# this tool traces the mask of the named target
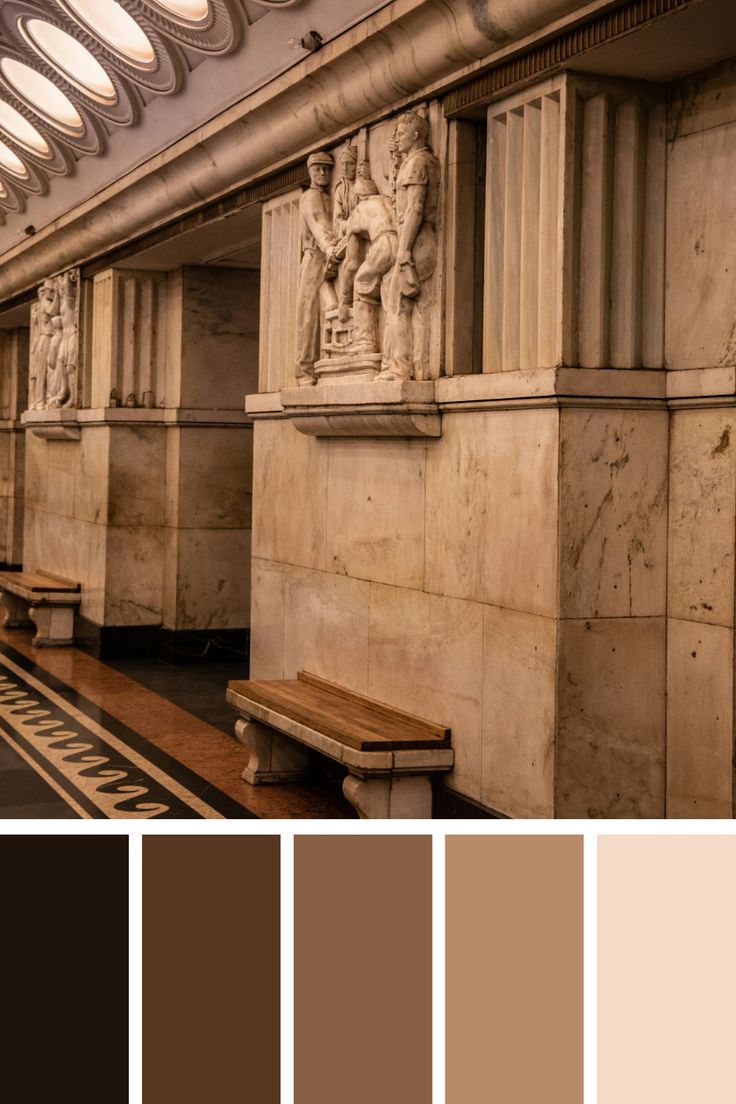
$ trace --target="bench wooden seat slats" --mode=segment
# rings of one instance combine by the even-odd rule
[[[15,588],[26,590],[33,593],[50,592],[67,593],[79,593],[81,584],[50,573],[40,572],[20,572],[0,572],[0,585]]]
[[[450,747],[450,731],[443,727],[405,713],[303,672],[299,672],[297,680],[248,680],[230,682],[230,689],[242,697],[290,718],[304,726],[319,732],[357,751],[389,751],[411,749],[441,749]]]

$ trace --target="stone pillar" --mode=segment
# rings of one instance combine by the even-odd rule
[[[28,328],[0,331],[0,567],[20,566],[22,562],[25,465],[25,431],[20,422],[20,418],[27,405],[28,379]]]
[[[257,283],[247,271],[201,268],[165,273],[111,269],[99,273],[82,289],[85,312],[80,409],[26,414],[30,442],[25,566],[58,572],[83,584],[78,632],[108,656],[148,652],[174,659],[219,654],[229,646],[242,656],[247,647],[249,576],[251,433],[242,410],[242,397],[257,373]]]
[[[362,438],[347,433],[348,413],[380,411],[379,383],[307,388],[315,436],[298,435],[299,400],[266,356],[260,395],[250,406],[256,420],[253,677],[292,678],[299,667],[452,729],[455,766],[445,783],[459,794],[501,814],[526,817],[655,817],[665,815],[665,719],[668,418],[664,375],[665,107],[661,89],[633,82],[564,74],[491,104],[485,122],[452,124],[446,146],[431,134],[433,149],[447,149],[447,234],[439,247],[449,271],[446,298],[433,302],[435,321],[446,311],[444,377],[428,383],[427,407],[442,415],[438,440],[386,439],[353,416],[349,423]],[[278,201],[282,236],[262,265],[270,295],[282,272],[284,294],[294,276],[285,267],[294,196]],[[276,348],[278,321],[264,320],[263,349]],[[478,203],[479,157],[486,151],[484,203]],[[484,222],[483,256],[473,255]]]
[[[235,658],[245,655],[250,621],[250,562],[252,459],[252,427],[245,421],[242,396],[257,387],[258,359],[259,273],[238,269],[190,267],[171,274],[167,374],[168,400],[177,413],[166,433],[167,504],[166,508],[163,624],[173,657],[217,656]]]

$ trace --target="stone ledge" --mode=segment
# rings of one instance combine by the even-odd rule
[[[21,416],[20,425],[41,438],[60,440],[79,440],[82,428],[103,425],[119,425],[182,427],[250,427],[250,420],[244,412],[239,410],[204,410],[169,408],[118,407],[91,409],[60,409],[41,411],[28,411]]]
[[[435,399],[435,381],[372,381],[374,382],[334,383],[286,390],[281,393],[283,416],[291,421],[300,432],[316,437],[439,437],[441,433],[441,419]]]
[[[635,404],[661,402],[665,399],[665,372],[660,370],[556,367],[446,377],[437,381],[437,400],[441,410],[482,408],[502,404],[519,404],[530,400],[551,405],[564,405],[578,401],[588,404],[592,402]]]

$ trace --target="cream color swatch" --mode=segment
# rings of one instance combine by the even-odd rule
[[[736,836],[630,836],[600,838],[598,857],[598,1004],[598,1104],[732,1104],[735,1098],[733,994],[736,988]]]

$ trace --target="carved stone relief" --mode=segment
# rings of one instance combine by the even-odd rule
[[[437,258],[436,230],[441,166],[430,145],[430,124],[426,111],[414,110],[403,113],[393,124],[362,131],[335,152],[321,151],[309,157],[310,186],[300,200],[301,262],[297,299],[297,380],[300,386],[345,379],[411,380],[428,378],[430,310],[436,299],[434,280]]]
[[[38,292],[38,301],[31,306],[29,394],[29,410],[34,411],[78,407],[79,308],[79,269],[72,269],[60,275],[45,280]]]

